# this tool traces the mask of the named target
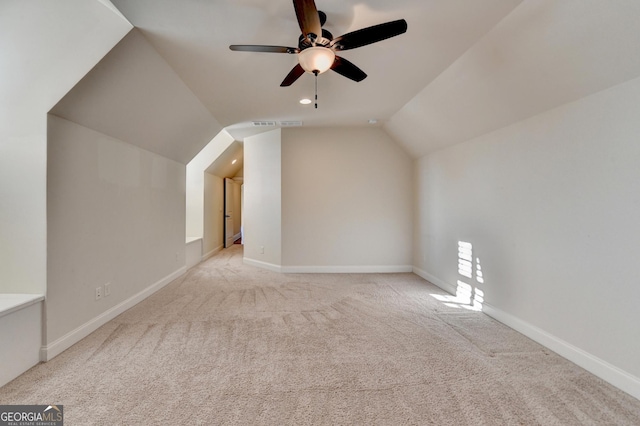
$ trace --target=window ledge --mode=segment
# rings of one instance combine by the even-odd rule
[[[0,317],[7,315],[44,300],[44,295],[40,294],[23,294],[8,293],[4,294],[0,294]]]

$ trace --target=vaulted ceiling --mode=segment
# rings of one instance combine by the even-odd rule
[[[330,71],[318,78],[319,109],[298,104],[301,98],[314,98],[314,76],[308,73],[290,87],[285,88],[278,86],[297,62],[296,55],[266,53],[234,52],[229,49],[230,44],[258,44],[297,46],[300,30],[291,0],[218,0],[214,1],[192,0],[112,0],[118,9],[138,28],[223,126],[236,125],[254,120],[301,121],[307,126],[367,125],[368,119],[377,119],[381,125],[444,71],[515,8],[523,0],[394,0],[345,1],[341,0],[316,0],[316,6],[328,16],[324,27],[336,36],[372,25],[404,18],[409,26],[405,34],[367,46],[343,52],[342,56],[363,69],[369,76],[359,84]]]
[[[133,29],[49,112],[53,114],[184,164],[189,162],[222,128],[208,110],[190,90],[137,29]]]
[[[109,55],[111,63],[102,63],[85,80],[94,82],[59,104],[53,112],[94,128],[102,126],[105,133],[124,139],[145,139],[138,133],[142,127],[159,146],[142,147],[185,163],[223,126],[237,139],[254,132],[249,125],[253,120],[302,121],[305,126],[368,126],[369,119],[376,119],[378,124],[414,157],[465,141],[639,76],[640,4],[637,0],[427,0],[316,0],[317,8],[327,14],[326,28],[336,36],[375,24],[405,18],[409,26],[406,34],[339,54],[364,70],[369,76],[359,84],[330,71],[318,77],[319,109],[297,102],[302,98],[313,98],[314,76],[306,73],[290,87],[278,86],[297,61],[296,55],[230,51],[230,44],[256,44],[296,46],[300,30],[291,0],[110,0],[137,29]]]

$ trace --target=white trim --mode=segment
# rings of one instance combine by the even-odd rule
[[[433,284],[445,291],[455,296],[457,289],[457,287],[452,286],[436,277],[425,271],[417,267],[413,267],[413,272],[417,275],[428,281]]]
[[[25,305],[0,318],[0,358],[1,362],[0,373],[0,388],[39,363],[39,350],[42,344],[43,320],[42,300]]]
[[[279,265],[263,262],[252,259],[245,257],[243,257],[243,262],[244,264],[260,268],[269,270],[275,272],[281,273],[283,268]]]
[[[208,260],[208,259],[212,257],[216,254],[220,252],[224,249],[224,246],[222,245],[207,253],[202,256],[202,261]]]
[[[484,313],[535,341],[588,371],[598,377],[638,399],[640,399],[640,379],[617,367],[547,332],[488,304],[484,303],[483,308]]]
[[[189,269],[197,265],[202,261],[203,241],[201,238],[196,238],[186,243],[185,250],[185,258],[186,268]]]
[[[486,303],[483,303],[483,312],[491,317],[526,336],[586,370],[612,385],[640,400],[640,378],[635,376],[575,346],[531,324]],[[451,294],[455,295],[457,288],[414,266],[413,272]]]
[[[240,232],[225,240],[225,245],[228,244],[228,246],[223,246],[223,248],[229,248],[233,246],[238,239],[242,237],[242,233]],[[228,242],[231,241],[230,243]]]
[[[413,267],[409,265],[386,265],[342,266],[282,266],[264,262],[244,257],[243,260],[244,264],[261,268],[280,273],[409,273],[413,271]]]
[[[412,266],[408,265],[363,265],[359,266],[355,265],[349,266],[285,266],[280,269],[284,273],[411,273],[413,270]]]
[[[347,266],[286,266],[276,265],[272,263],[263,262],[246,257],[242,259],[245,265],[249,265],[275,272],[286,274],[379,274],[404,273],[413,272],[414,268],[410,265],[379,265]]]
[[[186,272],[186,267],[183,267],[148,287],[135,295],[104,312],[91,320],[46,346],[42,346],[40,350],[40,360],[47,362],[87,336],[100,327],[153,294]]]
[[[40,294],[30,294],[8,293],[2,293],[0,296],[0,317],[4,316],[28,307],[33,304],[40,302],[44,300],[44,295]]]

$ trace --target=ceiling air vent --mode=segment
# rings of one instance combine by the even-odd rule
[[[252,123],[254,127],[274,127],[278,124],[274,121],[253,121]]]
[[[281,121],[280,124],[281,127],[299,127],[303,125],[303,122],[301,121]]]

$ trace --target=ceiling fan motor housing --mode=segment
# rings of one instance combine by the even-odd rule
[[[288,74],[280,85],[282,87],[288,87],[306,72],[311,72],[317,75],[330,69],[339,74],[354,81],[359,82],[366,78],[367,74],[351,62],[335,54],[335,52],[353,49],[381,41],[405,33],[407,29],[407,22],[402,19],[368,27],[345,34],[334,39],[333,35],[322,27],[326,21],[326,13],[317,10],[314,0],[292,0],[299,26],[302,32],[299,38],[297,48],[282,46],[258,45],[229,45],[230,49],[236,51],[251,51],[267,53],[278,53],[297,54],[299,62]]]
[[[305,37],[303,33],[299,37],[299,41],[298,46],[301,51],[309,47],[317,46],[328,47],[330,43],[333,39],[333,35],[328,30],[322,29],[322,37],[314,37],[313,41],[311,37]],[[314,36],[311,33],[310,36]]]

